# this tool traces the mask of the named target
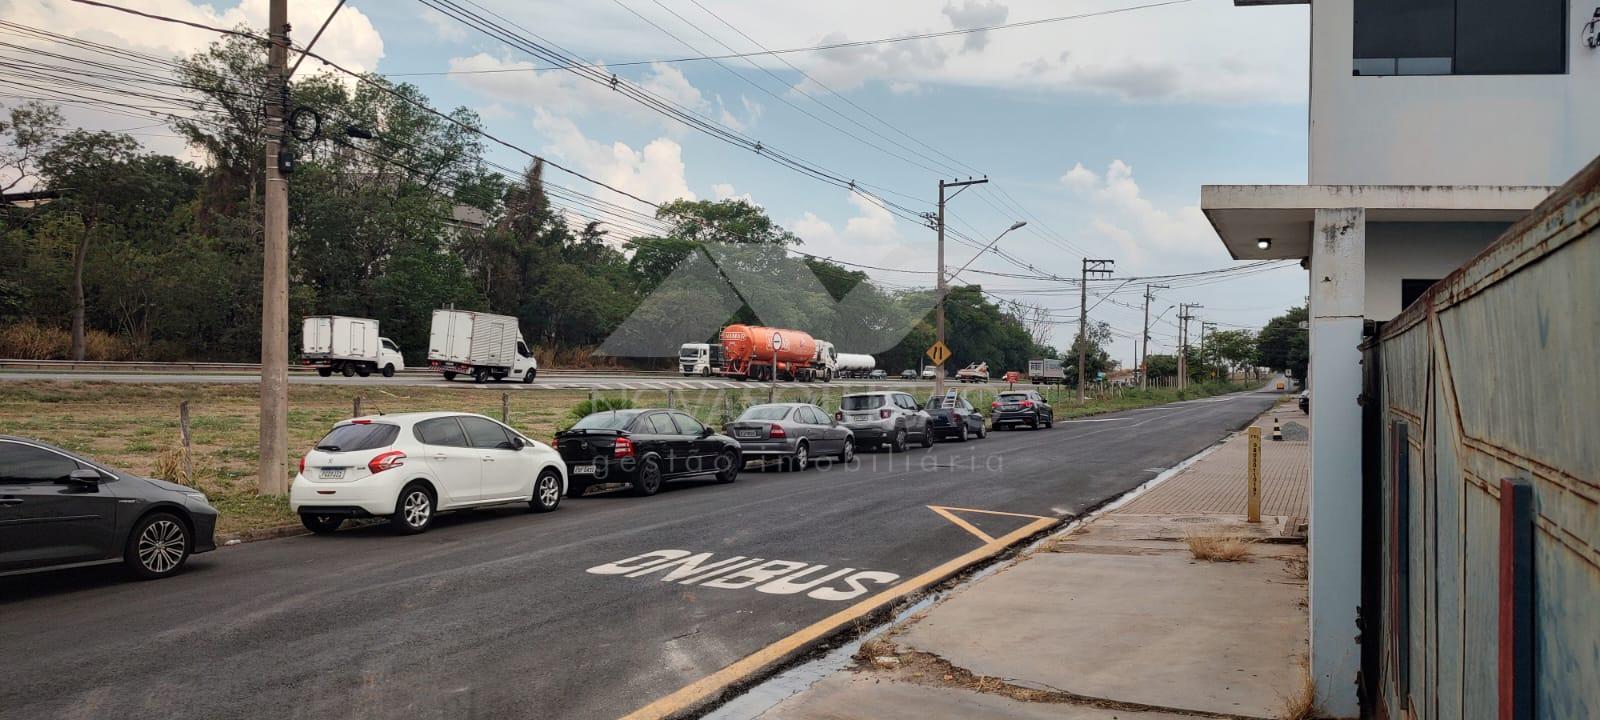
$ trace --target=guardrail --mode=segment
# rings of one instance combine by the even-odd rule
[[[0,370],[54,372],[185,373],[226,373],[259,374],[261,366],[257,363],[202,362],[94,361],[0,359]],[[592,375],[669,376],[678,374],[669,370],[638,370],[610,367],[606,368],[540,368],[540,376],[571,376]],[[429,369],[412,367],[399,372],[406,374],[431,374]],[[311,367],[291,365],[290,372],[312,372]]]

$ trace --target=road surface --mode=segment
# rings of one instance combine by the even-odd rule
[[[1044,518],[1070,518],[1119,495],[1213,443],[1267,408],[1277,395],[1258,391],[1059,423],[1050,430],[1002,432],[964,444],[944,443],[902,454],[862,453],[858,468],[820,467],[794,473],[747,470],[735,484],[676,483],[649,499],[617,493],[564,500],[558,512],[534,516],[517,507],[442,516],[426,534],[399,538],[378,527],[246,544],[195,557],[188,571],[168,581],[128,582],[113,569],[70,571],[0,581],[0,718],[174,717],[179,718],[611,718],[628,714],[850,606],[864,594],[891,588],[985,545],[978,533],[997,538]],[[780,583],[717,582],[692,572],[669,582],[638,556],[711,553],[704,566],[737,556],[770,567],[821,569]],[[846,573],[809,589],[801,581]],[[928,506],[946,507],[966,528]]]
[[[432,373],[402,373],[390,378],[374,375],[366,378],[335,375],[325,378],[309,372],[293,372],[288,376],[291,384],[316,385],[439,387],[512,390],[602,390],[727,389],[765,387],[766,383],[752,381],[747,382],[718,378],[687,377],[665,373],[643,374],[585,374],[581,372],[542,373],[530,385],[511,381],[477,384],[466,378],[447,381]],[[260,378],[257,374],[209,372],[136,372],[59,371],[0,370],[0,382],[104,382],[146,384],[258,384]],[[828,383],[778,383],[779,387],[873,387],[886,389],[927,388],[932,386],[932,381],[841,379]],[[951,387],[970,387],[952,381]],[[993,382],[990,387],[1004,387],[1003,383]]]

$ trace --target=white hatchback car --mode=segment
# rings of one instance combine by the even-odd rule
[[[436,512],[526,501],[534,512],[555,511],[566,489],[566,467],[558,452],[548,445],[528,438],[508,426],[479,415],[442,412],[429,412],[364,417],[339,422],[303,459],[290,491],[290,505],[308,529],[317,533],[334,532],[346,518],[387,517],[394,530],[408,534],[426,531]]]

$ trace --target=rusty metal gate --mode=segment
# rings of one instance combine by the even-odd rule
[[[1362,632],[1365,715],[1392,718],[1600,718],[1600,226],[1600,165],[1598,159],[1484,251],[1379,330],[1365,348],[1367,417]]]

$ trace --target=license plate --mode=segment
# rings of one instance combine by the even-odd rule
[[[847,417],[853,421],[867,421],[873,419],[873,414],[852,414]]]
[[[345,475],[345,468],[339,468],[325,467],[319,469],[319,478],[326,480],[334,480],[343,479]]]
[[[758,432],[754,430],[738,430],[735,437],[742,438],[755,438],[758,436]]]
[[[596,471],[595,465],[578,465],[572,467],[572,474],[577,475],[594,475]]]

